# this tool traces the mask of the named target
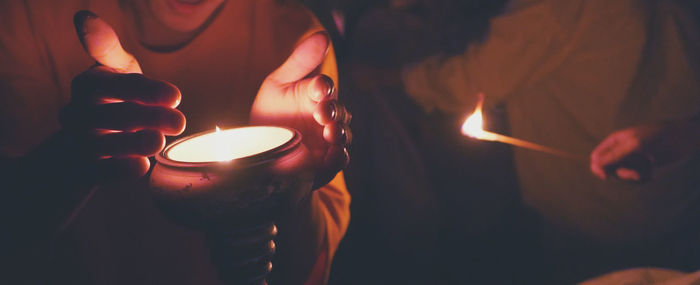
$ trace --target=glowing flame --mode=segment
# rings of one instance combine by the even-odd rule
[[[267,126],[256,126],[252,127],[244,127],[229,129],[221,129],[217,127],[215,132],[209,132],[189,138],[179,143],[168,150],[167,157],[173,160],[183,162],[226,162],[245,157],[253,156],[278,147],[291,140],[294,136],[294,132],[286,128]]]
[[[465,135],[479,139],[483,139],[486,137],[486,133],[483,129],[483,116],[482,112],[483,100],[483,95],[479,93],[479,100],[476,107],[474,112],[466,119],[461,128],[461,132]]]
[[[225,142],[222,138],[222,133],[220,128],[216,125],[215,126],[215,139],[216,143],[215,150],[215,154],[216,160],[220,162],[228,161],[231,160],[227,158],[227,154],[226,149]]]

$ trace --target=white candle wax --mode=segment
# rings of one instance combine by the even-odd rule
[[[251,156],[265,152],[280,146],[291,140],[294,136],[294,132],[286,128],[267,126],[254,126],[217,131],[193,137],[178,143],[169,148],[165,156],[173,161],[198,163],[224,161],[228,161]]]

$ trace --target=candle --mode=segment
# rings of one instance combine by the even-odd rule
[[[149,181],[154,201],[164,214],[179,224],[204,232],[208,237],[214,260],[223,281],[228,284],[265,284],[265,277],[271,269],[270,259],[274,251],[274,220],[288,211],[311,191],[313,175],[307,148],[301,143],[301,134],[290,128],[268,126],[255,126],[204,132],[180,139],[167,146],[156,157],[156,162]],[[239,235],[239,231],[245,231],[253,244],[245,244],[244,252],[250,251],[249,247],[267,249],[256,251],[258,255],[242,257],[237,255],[235,248],[242,246],[230,237]],[[237,265],[219,260],[240,260],[240,258],[249,258]]]
[[[565,158],[583,161],[588,161],[587,157],[546,146],[519,139],[487,131],[483,129],[483,116],[482,112],[483,102],[483,94],[479,94],[479,100],[474,112],[470,116],[466,118],[461,129],[462,134],[481,140],[490,141],[494,141],[509,144],[515,146],[526,148],[532,150],[544,152]]]
[[[202,163],[220,161],[229,161],[259,154],[271,150],[284,144],[291,140],[295,134],[292,130],[280,127],[260,126],[258,127],[251,127],[237,128],[221,131],[217,126],[215,131],[199,135],[177,142],[168,147],[165,153],[166,157],[174,161],[196,163]]]

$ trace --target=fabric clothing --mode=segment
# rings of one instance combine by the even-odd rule
[[[297,43],[314,33],[323,29],[310,12],[298,4],[270,0],[254,1],[227,1],[207,27],[188,44],[174,51],[157,53],[139,42],[139,25],[131,3],[127,1],[76,0],[60,1],[0,1],[0,155],[14,157],[26,154],[52,134],[59,130],[58,112],[70,99],[71,79],[95,63],[84,51],[76,35],[72,21],[75,11],[89,10],[100,16],[115,29],[125,49],[136,57],[147,77],[169,81],[177,86],[183,95],[179,108],[187,117],[187,128],[184,135],[211,129],[215,126],[232,127],[247,124],[250,108],[262,80],[287,58]],[[63,284],[219,284],[200,234],[175,225],[163,217],[152,204],[146,189],[132,185],[100,188],[59,241],[47,278]],[[327,277],[333,255],[349,223],[349,195],[341,172],[333,181],[312,194],[311,207],[315,229],[307,238],[316,241],[320,250],[318,256],[302,256],[316,264],[314,273],[306,272],[302,279],[312,275],[316,280],[307,280],[309,285],[323,283]],[[336,64],[332,47],[320,71],[337,81]]]
[[[489,34],[483,42],[469,46],[462,54],[455,56],[434,56],[402,71],[405,91],[427,111],[435,110],[466,115],[473,111],[479,91],[486,95],[486,109],[501,104],[505,105],[512,136],[586,156],[611,132],[638,124],[690,118],[700,112],[700,78],[697,54],[700,42],[694,20],[680,1],[532,0],[513,0],[505,13],[492,19]],[[524,202],[545,220],[542,243],[557,255],[573,247],[580,254],[606,253],[607,249],[625,247],[631,251],[646,246],[651,251],[663,251],[669,259],[691,263],[691,256],[699,257],[695,241],[698,235],[696,219],[700,213],[700,156],[696,155],[657,170],[652,181],[643,185],[613,180],[601,181],[591,174],[587,164],[520,148],[513,148],[515,164]],[[612,254],[604,263],[620,257]]]
[[[690,273],[686,273],[672,270],[656,268],[637,268],[610,273],[600,277],[580,283],[580,285],[634,284],[643,285],[692,285],[700,283],[700,271]]]

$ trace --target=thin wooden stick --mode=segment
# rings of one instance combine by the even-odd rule
[[[538,144],[515,138],[502,135],[484,130],[479,134],[478,139],[486,140],[491,141],[495,141],[512,145],[529,149],[543,152],[565,158],[570,159],[581,161],[588,162],[588,157],[582,155],[576,154],[569,152]]]

